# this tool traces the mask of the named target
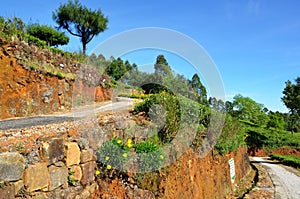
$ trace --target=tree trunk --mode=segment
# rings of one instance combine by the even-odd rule
[[[83,51],[83,55],[86,56],[86,44],[87,46],[86,42],[82,41]]]

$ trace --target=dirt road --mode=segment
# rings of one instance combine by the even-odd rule
[[[50,124],[68,121],[77,120],[95,114],[108,111],[114,111],[125,108],[131,107],[133,104],[132,100],[127,98],[118,98],[117,100],[112,102],[112,101],[100,103],[96,103],[92,105],[85,106],[73,109],[69,112],[65,113],[61,113],[50,115],[36,116],[24,118],[17,118],[4,120],[0,120],[0,130],[5,130],[23,128],[34,126]]]
[[[299,199],[300,197],[300,173],[298,170],[288,167],[287,167],[276,162],[271,161],[267,158],[261,157],[253,157],[252,160],[258,163],[259,163],[266,168],[272,180],[275,187],[275,199]]]

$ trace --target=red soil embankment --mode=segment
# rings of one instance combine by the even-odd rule
[[[48,114],[57,111],[61,111],[71,109],[73,105],[81,103],[84,99],[82,97],[88,97],[92,103],[92,101],[103,101],[110,100],[112,95],[112,89],[99,86],[86,85],[80,81],[77,81],[75,86],[75,80],[69,80],[65,78],[60,78],[57,76],[43,73],[32,68],[24,67],[18,64],[17,60],[12,52],[8,50],[12,48],[9,43],[0,40],[0,119],[3,119],[15,117],[24,117],[32,115]],[[83,96],[78,100],[76,98],[76,93],[84,92]]]

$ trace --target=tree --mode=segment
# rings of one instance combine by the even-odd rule
[[[234,96],[233,107],[234,112],[233,115],[240,119],[242,119],[253,123],[259,125],[265,124],[267,121],[267,116],[265,112],[264,111],[264,106],[261,104],[255,102],[255,101],[248,97],[243,97],[241,94]]]
[[[300,77],[297,77],[294,84],[290,81],[285,82],[286,86],[283,91],[284,97],[283,95],[282,100],[287,108],[289,109],[291,116],[292,122],[291,120],[292,126],[292,132],[294,132],[296,123],[298,122],[300,114]]]
[[[207,93],[206,89],[203,85],[200,80],[200,78],[196,72],[193,76],[191,82],[190,80],[191,87],[192,85],[193,90],[197,97],[199,103],[206,105],[208,104],[207,97]]]
[[[111,79],[118,80],[124,76],[128,71],[132,70],[132,66],[126,59],[125,64],[121,58],[116,58],[118,59],[113,59],[111,63],[107,66],[105,70],[105,74],[106,74],[113,78]]]
[[[81,5],[78,0],[74,1],[70,0],[65,4],[61,4],[57,10],[53,12],[53,17],[54,21],[58,24],[58,29],[63,28],[67,30],[71,35],[80,37],[82,42],[83,54],[86,55],[86,45],[97,35],[107,29],[107,25],[108,19],[103,14],[100,9],[93,11],[85,6]]]
[[[69,36],[68,38],[63,32],[60,32],[56,30],[50,26],[37,24],[32,24],[27,27],[28,34],[29,34],[41,40],[46,41],[48,46],[53,46],[64,45],[68,44],[69,40]]]
[[[165,55],[158,55],[156,59],[156,62],[154,66],[155,72],[155,73],[163,76],[167,76],[172,74],[171,68],[170,67],[167,61],[164,56]]]
[[[267,124],[268,129],[269,128],[271,127],[277,129],[281,131],[284,130],[285,125],[284,116],[283,114],[277,111],[278,112],[274,112],[270,111],[268,115],[269,116],[269,120]]]

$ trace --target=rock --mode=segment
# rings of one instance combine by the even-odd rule
[[[94,150],[98,150],[102,145],[105,141],[105,134],[102,129],[98,128],[94,128],[96,129],[87,129],[82,132],[80,136],[85,139],[88,140],[89,146]]]
[[[96,182],[90,185],[91,186],[86,186],[86,190],[88,190],[91,194],[95,192],[98,187],[97,183]]]
[[[18,180],[20,181],[17,181],[13,183],[15,191],[15,195],[17,195],[20,190],[24,187],[24,182],[22,180]]]
[[[95,174],[96,162],[89,162],[81,165],[82,173],[82,177],[81,182],[84,186],[85,185],[93,181],[94,181],[95,177]]]
[[[75,187],[70,187],[64,190],[64,197],[62,198],[67,199],[73,199],[77,197],[75,196],[81,193],[83,189],[82,186],[77,186]]]
[[[51,191],[57,188],[62,185],[67,183],[68,179],[68,171],[67,167],[61,167],[51,166],[47,169],[49,169],[50,180],[49,191]]]
[[[89,150],[82,150],[81,152],[81,156],[80,160],[81,159],[80,161],[81,163],[85,163],[90,161],[95,160],[94,153],[93,155],[93,150],[91,149],[87,149]]]
[[[53,90],[51,89],[49,89],[43,93],[42,97],[42,101],[45,103],[50,103],[52,100]]]
[[[82,178],[82,171],[80,166],[73,166],[70,170],[70,172],[74,172],[73,179],[77,181],[80,181]]]
[[[48,143],[43,143],[42,150],[42,155],[44,160],[50,165],[61,160],[63,160],[64,156],[64,150],[63,139],[53,139]]]
[[[39,199],[49,199],[49,197],[47,193],[40,192],[36,192],[38,193],[35,193],[34,198]]]
[[[49,175],[46,163],[36,163],[35,165],[31,165],[25,170],[24,175],[24,184],[28,187],[28,191],[30,192],[46,188],[47,189],[49,182]]]
[[[79,147],[82,149],[87,149],[89,146],[89,141],[88,140],[84,138],[80,138],[78,142]]]
[[[5,181],[15,181],[20,180],[23,174],[25,167],[25,160],[23,156],[18,153],[10,152],[6,152],[8,153],[4,153],[0,154],[0,182]]]
[[[82,199],[86,199],[90,196],[90,192],[89,191],[85,189],[80,195],[80,198]]]
[[[79,164],[80,162],[80,153],[81,155],[80,150],[78,144],[74,142],[69,142],[71,143],[66,143],[65,147],[66,151],[66,164],[68,167],[74,165]]]
[[[13,185],[10,185],[3,188],[0,188],[0,199],[14,199],[15,197],[15,190]]]

